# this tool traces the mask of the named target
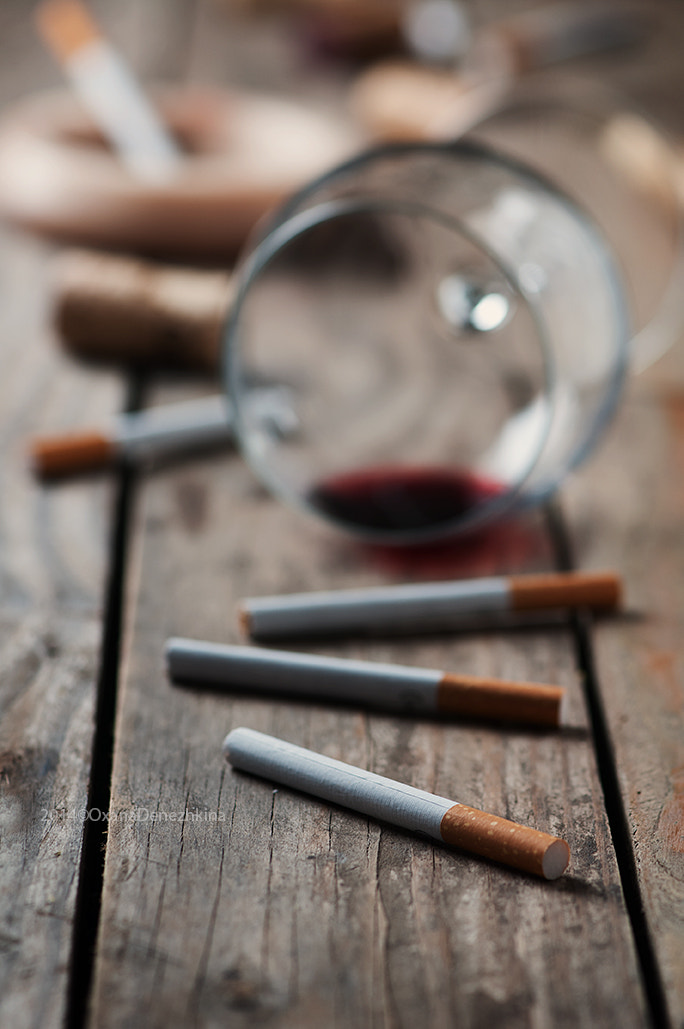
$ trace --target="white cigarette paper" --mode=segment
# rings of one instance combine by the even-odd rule
[[[222,394],[158,406],[139,412],[120,415],[114,421],[113,439],[120,455],[129,460],[143,459],[147,457],[234,441],[235,425],[232,403]],[[248,406],[253,417],[257,417],[275,434],[285,435],[295,431],[297,420],[285,390],[278,388],[260,387],[253,389],[248,398]]]
[[[328,757],[247,728],[237,728],[228,734],[223,743],[224,755],[234,767],[392,824],[548,879],[559,878],[569,862],[569,846],[561,839],[492,815]]]
[[[152,408],[140,412],[122,415],[115,419],[113,436],[120,454],[130,460],[177,451],[234,441],[235,425],[232,404],[224,395],[216,395]],[[248,404],[252,417],[258,417],[274,434],[285,435],[296,431],[297,420],[286,391],[278,387],[259,387],[253,389],[248,398]]]
[[[170,679],[222,688],[248,688],[255,691],[310,698],[316,701],[335,700],[374,708],[431,715],[443,714],[553,726],[558,726],[562,720],[563,689],[556,686],[446,673],[442,671],[398,665],[215,643],[179,638],[167,640],[165,652]]]
[[[103,39],[97,39],[78,50],[64,66],[65,71],[82,100],[122,161],[137,178],[153,183],[163,181],[171,177],[181,166],[182,154],[120,55]]]
[[[138,412],[121,415],[114,420],[112,438],[119,454],[129,459],[141,458],[175,450],[230,441],[233,436],[233,425],[232,410],[228,401],[223,396],[213,396],[195,400],[161,406]]]

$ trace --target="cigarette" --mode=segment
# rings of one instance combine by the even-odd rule
[[[101,130],[128,169],[138,178],[153,182],[167,179],[180,168],[181,153],[129,68],[116,51],[102,35],[86,7],[77,0],[46,0],[36,10],[37,27],[44,41],[60,64],[75,90]]]
[[[568,844],[559,838],[410,786],[246,728],[237,728],[230,732],[223,742],[224,755],[235,768],[275,781],[284,785],[470,852],[550,880],[558,878],[566,869],[570,856]]]
[[[29,446],[30,461],[36,475],[42,478],[58,478],[104,467],[119,462],[139,464],[152,459],[230,443],[234,440],[234,422],[231,404],[225,397],[219,395],[163,406],[140,412],[119,415],[108,429],[83,431],[34,439]],[[254,389],[250,399],[251,410],[268,423],[274,433],[285,434],[296,428],[296,417],[281,389]]]
[[[470,621],[473,616],[572,608],[610,609],[616,607],[620,600],[621,584],[619,576],[612,572],[577,572],[486,578],[444,582],[420,583],[361,589],[316,592],[246,599],[240,606],[240,619],[245,632],[257,639],[280,638],[302,635],[358,633],[368,634],[378,630],[411,631],[437,626],[451,626]]]
[[[222,688],[247,687],[257,692],[357,704],[364,707],[430,715],[438,714],[557,727],[561,723],[565,691],[558,686],[452,674],[429,669],[256,648],[247,646],[225,645],[173,637],[167,641],[165,652],[170,679]]]

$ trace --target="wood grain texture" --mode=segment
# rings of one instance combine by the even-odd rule
[[[136,532],[135,576],[131,584],[127,654],[118,726],[110,831],[92,1025],[118,1025],[137,1017],[152,1025],[248,1025],[261,1020],[277,1026],[349,1025],[580,1025],[647,1024],[568,635],[564,631],[383,641],[335,648],[333,652],[475,673],[562,682],[571,688],[575,729],[557,736],[385,718],[309,705],[219,697],[174,689],[165,681],[161,647],[169,634],[236,640],[235,606],[239,597],[449,573],[469,575],[547,567],[549,557],[536,532],[519,526],[496,548],[491,541],[456,555],[428,554],[411,569],[388,553],[373,557],[316,531],[264,498],[245,470],[226,459],[189,465],[157,474],[144,491]],[[220,740],[232,725],[252,726],[568,837],[573,855],[572,873],[551,888],[228,770],[219,756]],[[210,77],[222,78],[227,37],[219,32],[221,13],[206,8],[195,39],[196,60]],[[250,58],[249,76],[262,73]]]
[[[0,626],[0,675],[2,679],[2,712],[0,718],[0,847],[2,851],[2,901],[0,912],[0,1019],[4,1025],[45,1027],[62,1025],[67,973],[87,791],[92,735],[93,700],[100,635],[99,621],[54,616],[5,622]]]
[[[49,332],[45,288],[49,250],[40,243],[0,228],[0,497],[0,843],[1,863],[0,940],[0,1023],[15,1026],[58,1026],[62,1022],[92,735],[92,716],[101,623],[101,604],[106,565],[109,485],[76,483],[60,493],[45,490],[34,481],[28,466],[26,443],[30,434],[105,416],[120,402],[120,386],[111,376],[95,379],[65,362]],[[49,81],[53,73],[33,33],[26,4],[7,3],[0,14],[0,97],[4,103]]]
[[[76,366],[63,355],[49,327],[48,280],[53,251],[42,242],[0,228],[0,612],[0,1025],[49,1029],[63,1024],[93,734],[93,719],[111,528],[112,482],[108,477],[76,481],[49,489],[35,481],[29,469],[27,441],[33,435],[99,424],[122,406],[123,388],[118,375],[93,373]],[[5,105],[33,90],[63,83],[61,74],[43,48],[31,22],[32,4],[10,0],[0,10],[0,102]],[[125,42],[132,3],[116,4],[116,18]]]
[[[560,735],[383,717],[313,705],[220,697],[172,688],[165,680],[161,647],[169,634],[236,639],[235,603],[241,596],[450,574],[473,575],[549,567],[549,550],[535,523],[446,555],[437,549],[410,567],[388,552],[371,555],[296,519],[265,497],[238,461],[219,457],[155,471],[142,492],[129,597],[126,663],[119,716],[104,899],[91,1025],[144,1025],[430,1026],[643,1026],[647,1023],[569,636],[565,629],[385,640],[327,648],[332,652],[466,672],[560,682],[571,690],[572,727]],[[43,293],[45,251],[38,244],[5,234],[0,241],[0,450],[0,839],[3,897],[0,907],[0,1025],[58,1026],[62,1016],[91,738],[110,494],[106,479],[43,490],[25,472],[23,440],[30,433],[93,423],[120,403],[119,383],[69,367],[45,344]],[[681,1017],[681,610],[681,401],[650,397],[627,406],[623,430],[596,467],[568,493],[581,564],[622,564],[633,601],[649,614],[639,622],[602,625],[597,640],[602,686],[635,838],[646,907],[674,1020]],[[219,753],[224,733],[243,723],[569,838],[574,861],[569,876],[544,884],[228,770]],[[98,0],[94,13],[140,71],[161,74],[182,63],[191,37],[189,66],[196,77],[308,89],[307,73],[275,34],[241,47],[219,5],[206,3],[194,31],[189,3]],[[9,55],[36,53],[26,2],[7,0],[0,12],[0,48]],[[0,60],[0,100],[59,79],[41,60]],[[662,95],[669,110],[679,47]]]
[[[121,403],[121,387],[113,376],[96,377],[68,364],[48,334],[44,295],[48,250],[38,243],[3,231],[0,235],[0,279],[3,298],[3,319],[0,328],[0,719],[0,836],[2,897],[0,913],[0,1024],[16,1026],[59,1026],[62,1021],[93,730],[92,719],[101,630],[102,601],[106,576],[111,492],[107,481],[74,482],[60,490],[44,489],[31,475],[26,444],[30,435],[101,419]]]
[[[627,615],[623,620],[600,620],[594,630],[597,674],[630,831],[645,916],[663,984],[670,1025],[684,1025],[684,675],[682,644],[684,637],[684,490],[684,349],[681,337],[663,359],[631,382],[616,421],[594,459],[564,490],[564,505],[577,560],[581,567],[603,567],[607,561],[624,574]],[[669,130],[676,142],[684,136],[684,114],[678,99],[682,88],[681,38],[684,27],[681,10],[668,3],[657,6],[659,22],[640,61],[615,70],[611,77]]]
[[[653,373],[668,385],[636,386],[606,444],[588,470],[568,493],[570,523],[575,535],[577,552],[583,564],[609,561],[623,569],[629,612],[623,620],[600,622],[594,633],[601,691],[611,733],[624,804],[628,817],[647,922],[661,971],[672,1025],[684,1022],[684,715],[684,674],[682,644],[684,637],[684,554],[682,526],[684,515],[684,376],[676,367],[679,357]]]
[[[387,640],[322,647],[319,651],[481,674],[561,682],[571,693],[572,728],[559,735],[377,716],[310,704],[225,696],[172,687],[165,678],[162,647],[171,634],[227,641],[239,639],[235,610],[240,596],[386,581],[393,575],[373,565],[367,552],[287,511],[263,494],[241,462],[228,456],[160,470],[144,486],[137,520],[96,977],[91,1026],[116,1026],[138,1019],[149,1025],[250,1025],[262,1020],[274,1026],[581,1025],[647,1024],[568,632],[564,629]],[[571,874],[551,885],[423,840],[228,769],[219,753],[223,734],[236,725],[249,726],[569,839],[572,856]],[[549,552],[537,525],[527,527],[539,545],[522,560],[482,550],[480,564],[462,550],[463,564],[471,574],[546,566]]]

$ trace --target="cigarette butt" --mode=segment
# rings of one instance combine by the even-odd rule
[[[384,710],[395,710],[425,715],[438,714],[557,727],[561,721],[561,710],[565,692],[561,687],[496,679],[446,674],[442,671],[394,664],[356,660],[178,638],[167,640],[165,652],[170,679],[219,688],[247,688],[258,692],[308,698],[317,701],[339,701]]]
[[[116,447],[107,436],[98,432],[78,432],[55,437],[34,439],[30,445],[30,458],[35,474],[44,479],[57,478],[82,472],[95,470],[111,463],[116,458]]]
[[[537,610],[545,608],[572,607],[586,607],[594,609],[614,608],[619,604],[621,597],[621,580],[615,573],[607,572],[587,573],[577,572],[513,577],[509,580],[512,609],[517,610]]]
[[[570,859],[569,847],[562,839],[480,811],[413,787],[246,728],[237,728],[228,734],[223,743],[224,755],[234,767],[384,821],[547,879],[557,879],[564,871]]]
[[[564,840],[491,814],[457,803],[444,814],[440,827],[441,836],[445,843],[551,880],[558,878],[569,864],[570,852],[568,844]]]

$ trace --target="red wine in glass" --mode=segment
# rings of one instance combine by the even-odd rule
[[[420,532],[447,526],[474,512],[479,506],[500,496],[504,489],[500,484],[465,471],[435,467],[408,466],[404,467],[378,466],[335,475],[321,481],[309,493],[309,501],[320,511],[334,520],[358,529],[379,532]]]

